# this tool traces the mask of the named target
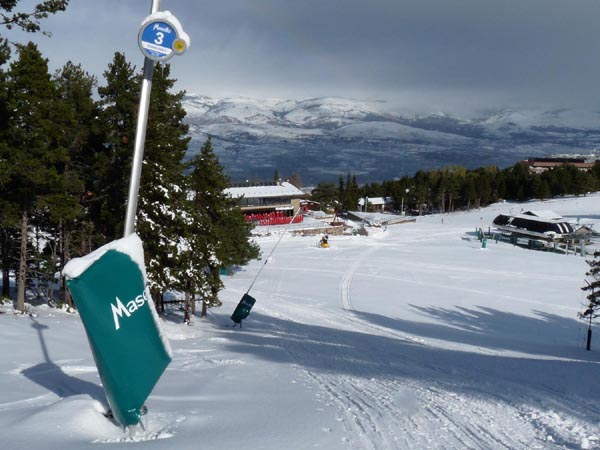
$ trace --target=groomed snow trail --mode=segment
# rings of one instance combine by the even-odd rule
[[[519,283],[558,283],[572,281],[571,276],[522,271],[519,267],[474,266],[453,261],[410,261],[410,255],[450,238],[458,239],[464,231],[454,230],[429,234],[414,240],[408,236],[345,246],[343,239],[322,254],[335,260],[335,264],[316,264],[314,249],[293,250],[293,257],[272,266],[268,292],[259,293],[273,300],[260,306],[262,312],[279,319],[277,327],[285,341],[283,346],[298,369],[315,388],[315,397],[328,408],[332,408],[345,433],[343,448],[366,449],[547,449],[586,446],[599,434],[600,409],[582,394],[550,388],[557,379],[543,376],[535,378],[547,359],[551,368],[556,360],[569,359],[567,355],[536,355],[535,345],[510,341],[513,337],[498,334],[487,340],[484,333],[476,339],[440,344],[446,333],[411,333],[411,328],[420,329],[414,323],[404,326],[394,323],[395,308],[387,309],[391,317],[374,314],[375,297],[368,295],[370,286],[383,282],[395,292],[442,291],[450,298],[485,298],[490,305],[507,300],[541,310],[545,302],[523,295],[515,295],[514,291],[498,292],[497,287],[471,281],[493,277]],[[328,283],[338,285],[338,304],[310,289],[298,287],[289,275],[302,273],[301,280],[310,279],[311,272],[325,271]],[[482,253],[475,243],[464,242],[468,251]],[[401,257],[390,259],[389,252],[395,246]],[[587,364],[577,356],[573,362]],[[554,310],[566,309],[559,304]]]
[[[223,307],[210,310],[208,319],[195,318],[193,326],[182,326],[182,313],[173,307],[162,324],[174,350],[174,359],[148,399],[147,429],[125,432],[103,416],[106,401],[79,316],[43,306],[35,308],[38,318],[15,315],[0,304],[0,336],[7,351],[0,353],[0,427],[3,431],[1,448],[11,450],[93,450],[107,446],[120,449],[141,446],[158,450],[243,448],[249,450],[314,449],[339,450],[409,450],[600,449],[600,343],[595,330],[591,353],[584,350],[585,325],[576,316],[583,304],[582,279],[588,267],[581,256],[536,252],[490,240],[483,250],[473,230],[516,205],[500,204],[479,211],[418,219],[416,223],[393,226],[375,236],[332,236],[329,250],[315,247],[317,238],[285,236],[251,292],[258,301],[242,328],[232,328],[231,314],[264,262],[257,261],[224,278]],[[600,195],[517,206],[555,211],[574,220],[587,217],[600,227]],[[265,255],[279,237],[275,234],[258,239]]]
[[[439,388],[425,386],[413,380],[404,380],[393,375],[404,371],[409,372],[424,369],[410,366],[415,362],[390,358],[386,351],[368,339],[359,347],[355,338],[351,347],[334,345],[336,355],[316,353],[312,345],[303,345],[307,340],[295,339],[284,346],[297,365],[318,388],[317,397],[328,407],[335,409],[337,418],[345,427],[347,448],[381,450],[426,448],[513,449],[535,449],[535,441],[521,439],[523,435],[535,436],[535,430],[522,422],[518,413],[503,405],[483,401]],[[352,293],[352,280],[363,261],[376,252],[378,247],[370,247],[353,260],[342,273],[339,285],[340,297],[340,312],[336,320],[356,333],[389,338],[391,346],[397,343],[412,346],[424,345],[420,339],[395,332],[357,318],[353,312]],[[292,317],[286,317],[286,332],[297,336],[302,335],[302,326],[295,326]],[[330,343],[340,339],[336,331],[331,331],[328,337],[323,330],[320,337],[322,342]],[[309,358],[312,364],[328,367],[325,371],[302,369]],[[368,364],[355,357],[356,353],[369,356]],[[349,375],[339,374],[349,370],[348,364],[354,364]],[[434,370],[427,378],[435,379],[437,375]],[[497,425],[498,417],[503,417],[502,425]],[[314,362],[315,358],[323,359],[320,363]],[[469,411],[462,411],[469,404]],[[519,434],[513,432],[525,428]]]

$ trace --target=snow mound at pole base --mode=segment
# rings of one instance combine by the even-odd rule
[[[52,403],[34,410],[29,410],[29,415],[21,416],[18,422],[9,432],[11,442],[21,441],[22,448],[31,448],[32,437],[38,434],[39,426],[43,423],[44,431],[43,441],[51,446],[67,439],[72,444],[78,442],[83,446],[89,443],[98,444],[107,444],[150,441],[168,439],[174,437],[178,425],[184,421],[186,417],[176,417],[151,413],[143,419],[144,429],[140,425],[124,429],[106,417],[106,407],[100,402],[84,394],[60,399]]]

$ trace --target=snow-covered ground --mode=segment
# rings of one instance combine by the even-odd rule
[[[190,327],[182,325],[174,312],[163,324],[174,351],[174,359],[149,398],[146,428],[124,432],[103,417],[104,396],[79,317],[45,307],[35,307],[36,317],[0,314],[0,449],[99,449],[103,443],[113,448],[192,449],[412,449],[517,449],[600,448],[600,338],[595,333],[591,352],[584,351],[585,324],[575,317],[583,302],[582,284],[588,267],[582,256],[532,251],[491,240],[483,250],[474,229],[488,226],[498,213],[534,209],[553,210],[574,221],[599,224],[600,195],[520,205],[507,203],[472,212],[423,217],[368,236],[332,236],[329,250],[316,247],[317,237],[285,236],[250,292],[258,301],[242,328],[232,328],[229,316],[264,262],[256,261],[225,280],[224,305]],[[268,255],[279,236],[259,237],[264,256]]]

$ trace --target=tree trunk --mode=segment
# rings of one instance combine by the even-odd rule
[[[70,251],[70,234],[68,231],[64,231],[63,236],[63,248],[61,266],[61,270],[71,258]],[[74,304],[69,290],[67,289],[66,284],[64,277],[62,277],[65,304],[67,304],[69,308],[74,308]]]
[[[75,306],[71,295],[69,290],[66,285],[66,281],[64,277],[62,277],[63,283],[65,302],[70,308],[75,309]]]
[[[80,254],[85,255],[92,251],[92,231],[93,227],[90,220],[86,221],[88,222],[83,222],[81,226],[80,247]]]
[[[38,302],[42,295],[41,264],[38,257],[33,257],[31,263],[32,270],[30,271],[30,275],[35,286],[35,296]],[[40,248],[41,245],[40,242],[39,228],[35,227],[35,233],[33,237],[34,248]]]
[[[10,298],[10,271],[8,266],[6,266],[2,268],[2,294],[1,296],[6,298]]]
[[[204,299],[202,302],[201,318],[202,317],[206,317],[207,315],[207,309],[208,311],[207,303]]]
[[[27,211],[22,211],[21,224],[21,236],[20,255],[18,279],[17,306],[17,310],[24,313],[25,311],[26,276],[27,262],[27,245],[28,237],[27,233],[28,225]]]
[[[154,304],[155,310],[158,314],[162,314],[163,310],[161,310],[162,297],[160,293],[160,292],[155,289],[150,289],[150,295],[152,300]]]
[[[190,313],[190,295],[189,290],[186,290],[185,294],[184,309],[184,323],[186,324],[190,324],[191,320]]]
[[[9,247],[9,239],[6,230],[4,230],[5,233],[3,243],[1,247],[2,255],[1,253],[2,267],[2,297],[10,298],[10,278]]]
[[[52,249],[51,260],[53,270],[49,273],[49,277],[47,286],[46,291],[46,301],[49,305],[54,298],[55,284],[55,264],[59,259],[58,251],[58,247],[57,243],[53,243],[55,244],[50,244],[50,248]],[[59,235],[59,240],[61,239]]]

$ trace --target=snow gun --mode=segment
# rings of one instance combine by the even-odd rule
[[[110,409],[106,416],[112,417],[123,427],[138,424],[146,410],[144,403],[171,360],[170,345],[160,330],[159,320],[147,288],[142,243],[136,233],[112,242],[83,257],[73,259],[65,266],[63,273],[67,280],[67,284],[81,317]]]

